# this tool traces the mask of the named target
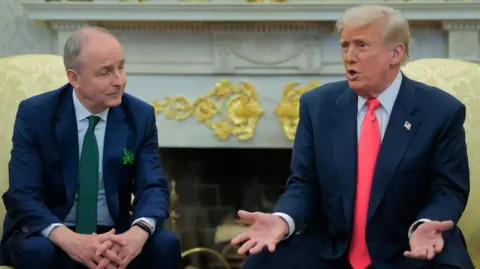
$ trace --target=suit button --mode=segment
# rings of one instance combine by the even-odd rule
[[[27,233],[28,233],[28,229],[24,226],[23,228],[22,226],[22,232]]]

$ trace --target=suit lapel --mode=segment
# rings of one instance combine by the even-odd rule
[[[414,117],[414,112],[417,107],[414,92],[414,86],[412,81],[403,75],[403,80],[389,120],[379,153],[377,160],[371,192],[369,204],[368,217],[367,222],[371,219],[384,196],[388,186],[394,175],[398,166],[402,160],[405,153],[412,139],[420,126],[420,121]]]
[[[105,137],[104,147],[103,170],[103,177],[106,195],[110,197],[118,194],[118,182],[122,169],[123,150],[127,149],[128,133],[128,126],[124,119],[125,119],[125,114],[121,105],[117,107],[111,108],[108,114]],[[112,197],[116,202],[119,199]]]
[[[331,116],[331,121],[333,128],[333,147],[335,165],[338,175],[339,183],[344,191],[343,196],[344,213],[347,224],[351,224],[353,213],[353,204],[355,193],[357,154],[357,96],[351,89],[346,88],[343,93],[336,102],[337,110]]]
[[[73,205],[77,183],[78,175],[79,152],[78,139],[78,131],[73,101],[72,92],[73,90],[71,86],[67,86],[63,92],[62,100],[60,100],[60,105],[57,113],[57,117],[55,125],[55,131],[57,138],[57,145],[60,153],[63,172],[65,190],[69,206]]]

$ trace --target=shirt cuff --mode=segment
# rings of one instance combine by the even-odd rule
[[[152,234],[155,230],[156,226],[156,220],[152,218],[148,218],[142,217],[143,218],[139,218],[134,221],[133,221],[132,225],[140,221],[144,221],[145,222],[151,227],[152,227]]]
[[[56,227],[61,226],[66,226],[63,224],[59,223],[55,223],[48,226],[48,227],[43,229],[42,231],[41,229],[41,234],[46,238],[48,238],[52,230]]]
[[[414,222],[410,227],[408,233],[408,237],[410,240],[411,236],[411,235],[419,225],[425,222],[428,222],[432,220],[429,219],[424,218],[420,219]]]
[[[275,213],[272,214],[275,215],[279,216],[284,219],[287,223],[289,227],[289,232],[287,236],[283,239],[289,238],[292,235],[295,230],[295,224],[293,218],[291,217],[287,214],[279,212]]]

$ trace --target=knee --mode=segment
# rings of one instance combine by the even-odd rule
[[[175,234],[164,229],[160,229],[155,231],[152,235],[150,245],[150,249],[151,253],[155,253],[155,255],[165,256],[171,258],[176,258],[180,259],[181,255],[181,248],[180,243],[178,239]]]
[[[27,263],[34,261],[37,266],[41,265],[41,268],[46,268],[49,266],[54,266],[57,258],[57,253],[55,245],[50,241],[46,238],[41,236],[36,236],[22,240],[17,249],[15,255],[14,253],[15,258],[14,259],[16,264]]]

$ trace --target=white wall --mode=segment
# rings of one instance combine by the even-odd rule
[[[52,47],[54,35],[51,29],[44,23],[37,23],[29,21],[21,5],[21,0],[0,0],[0,57],[4,57],[17,54],[36,53],[52,53]]]

